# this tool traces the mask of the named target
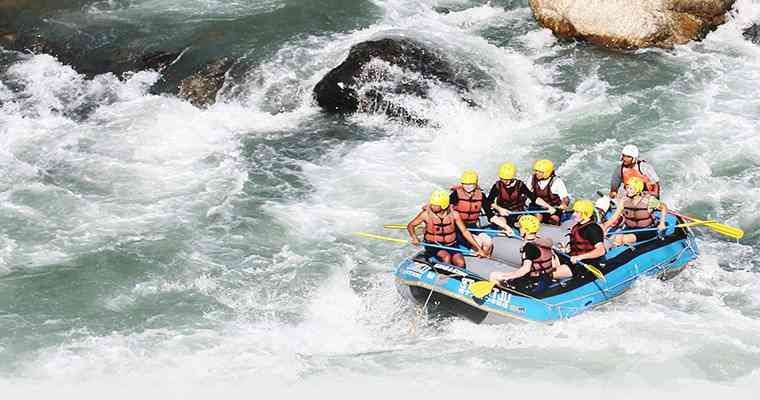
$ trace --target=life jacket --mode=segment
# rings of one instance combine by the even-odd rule
[[[627,184],[628,180],[632,177],[637,177],[641,179],[644,183],[644,192],[652,193],[656,193],[656,186],[654,183],[650,182],[648,176],[641,171],[641,163],[647,161],[643,160],[638,160],[635,165],[629,168],[625,167],[621,164],[621,168],[620,173],[624,184]]]
[[[626,227],[632,229],[653,227],[655,223],[652,212],[646,204],[645,196],[641,196],[637,202],[633,203],[629,197],[623,203],[624,207],[623,214]]]
[[[541,198],[553,207],[557,207],[561,205],[562,201],[561,197],[551,191],[552,185],[556,176],[554,173],[552,173],[547,184],[545,188],[541,189],[538,183],[539,182],[535,177],[535,175],[531,177],[531,184],[532,190],[537,197]]]
[[[428,243],[435,243],[446,246],[451,246],[455,244],[457,240],[456,231],[457,229],[454,220],[454,215],[450,208],[443,217],[440,217],[430,210],[426,209],[424,239]]]
[[[509,187],[501,180],[499,180],[495,183],[498,191],[497,202],[498,206],[505,208],[510,211],[525,211],[525,204],[527,197],[522,189],[526,185],[520,180],[516,180],[515,184]]]
[[[615,227],[615,226],[619,225],[623,218],[619,216],[615,221],[611,221],[607,218],[612,216],[615,213],[611,210],[606,213],[602,213],[600,210],[595,208],[595,220],[597,224],[601,225],[605,223],[609,222],[609,228]]]
[[[555,269],[552,264],[553,254],[552,248],[540,244],[537,238],[529,242],[533,244],[539,249],[540,255],[538,259],[532,261],[531,269],[529,275],[532,277],[536,277],[553,273]],[[523,254],[523,260],[525,260],[525,256]],[[523,252],[522,248],[520,252]]]
[[[480,188],[476,186],[475,190],[473,192],[469,193],[464,190],[460,184],[454,189],[456,193],[458,200],[454,207],[454,208],[459,214],[462,221],[466,224],[474,224],[478,221],[480,214],[484,197]]]
[[[569,255],[574,256],[584,254],[594,250],[595,245],[581,235],[581,230],[595,223],[592,219],[587,222],[582,224],[580,223],[576,224],[571,228],[570,235],[570,250]]]

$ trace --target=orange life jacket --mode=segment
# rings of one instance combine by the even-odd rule
[[[473,224],[477,222],[479,218],[484,197],[480,188],[476,186],[475,190],[470,193],[466,192],[460,184],[454,189],[457,194],[458,201],[454,206],[454,208],[459,214],[462,221],[466,224]]]
[[[630,167],[624,167],[621,163],[621,176],[624,184],[627,184],[628,180],[632,177],[637,177],[641,179],[644,183],[644,191],[650,193],[656,193],[656,186],[654,183],[650,182],[648,176],[641,171],[641,163],[647,161],[643,160],[638,160],[634,166]]]
[[[456,227],[453,214],[450,207],[443,217],[440,217],[430,210],[426,209],[424,239],[428,243],[435,243],[446,246],[453,246],[456,242]]]
[[[497,180],[496,184],[498,192],[497,201],[497,205],[511,211],[525,211],[525,204],[527,197],[522,189],[526,184],[520,180],[516,180],[515,184],[509,187],[501,180]]]
[[[557,207],[561,205],[562,201],[561,197],[551,191],[551,187],[556,176],[553,172],[545,188],[541,189],[538,183],[539,182],[535,177],[535,175],[531,177],[531,184],[532,190],[536,196],[542,199],[546,202],[553,207]]]

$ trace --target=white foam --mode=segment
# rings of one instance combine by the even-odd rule
[[[357,127],[383,132],[376,140],[338,144],[314,162],[300,162],[300,176],[315,189],[304,197],[264,206],[279,226],[288,227],[283,236],[261,238],[266,243],[282,242],[271,257],[252,244],[239,251],[208,232],[189,233],[170,273],[160,272],[102,299],[108,311],[124,312],[162,295],[199,294],[224,305],[224,310],[200,316],[196,324],[96,334],[80,327],[64,333],[64,342],[27,353],[0,389],[5,394],[118,397],[113,387],[138,387],[128,396],[239,397],[274,391],[295,397],[317,393],[372,397],[420,395],[446,397],[534,394],[538,381],[542,395],[584,398],[651,396],[652,387],[664,396],[747,395],[758,388],[760,343],[757,338],[760,298],[753,268],[757,259],[750,245],[725,243],[712,236],[699,240],[703,254],[696,266],[670,282],[643,279],[625,296],[585,315],[550,325],[477,326],[466,321],[421,318],[414,338],[407,331],[416,318],[413,307],[396,295],[388,269],[412,249],[351,238],[350,231],[379,230],[382,223],[408,221],[434,187],[447,187],[467,167],[480,170],[483,187],[495,179],[497,163],[511,159],[525,177],[532,161],[554,150],[560,172],[577,193],[588,195],[608,182],[619,149],[629,138],[607,137],[564,153],[551,148],[579,119],[614,116],[639,100],[640,93],[619,93],[598,69],[580,78],[575,88],[558,89],[559,71],[539,60],[558,51],[546,31],[534,30],[520,38],[530,55],[496,47],[461,28],[462,24],[479,29],[515,15],[505,15],[487,5],[445,17],[431,12],[432,2],[383,2],[389,10],[383,23],[363,30],[289,44],[250,75],[264,74],[262,85],[244,82],[239,93],[202,112],[175,98],[148,95],[144,89],[157,76],[145,73],[123,82],[107,76],[89,82],[44,55],[14,65],[16,78],[28,80],[27,102],[4,89],[0,157],[0,218],[28,221],[50,236],[35,241],[0,235],[0,268],[18,264],[43,265],[125,242],[163,240],[177,221],[195,228],[208,218],[232,218],[235,199],[248,179],[238,151],[241,135],[294,128],[317,113],[310,101],[310,87],[358,41],[398,31],[425,40],[445,42],[453,57],[471,57],[495,82],[495,87],[475,93],[483,109],[467,108],[450,89],[435,87],[429,101],[399,100],[430,117],[436,125],[422,129],[393,122],[383,116],[358,114],[348,120]],[[688,129],[666,124],[643,134],[645,154],[666,178],[666,202],[680,208],[707,199],[721,220],[751,228],[757,224],[756,210],[756,164],[735,174],[724,170],[758,161],[754,87],[758,70],[752,53],[729,24],[701,43],[657,55],[683,68],[683,79],[663,88],[690,105],[688,114],[672,116],[687,121]],[[77,122],[60,114],[88,95],[115,94],[114,102],[99,107],[86,122]],[[37,175],[61,165],[90,186],[78,192],[36,179]],[[262,110],[268,92],[293,98],[278,115]],[[25,202],[16,195],[38,196],[61,210]],[[245,233],[237,244],[258,237]]]

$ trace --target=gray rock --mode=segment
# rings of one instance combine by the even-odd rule
[[[182,80],[179,85],[179,96],[188,100],[197,107],[205,107],[215,102],[217,92],[221,89],[224,83],[226,74],[235,62],[232,58],[225,57],[211,62],[203,69]]]
[[[753,24],[753,25],[747,28],[743,31],[743,36],[748,40],[756,44],[760,44],[760,24]]]

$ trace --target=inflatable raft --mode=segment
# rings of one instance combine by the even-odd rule
[[[515,320],[548,322],[571,317],[611,300],[629,290],[638,278],[645,276],[656,276],[667,280],[676,275],[699,255],[694,235],[688,227],[680,228],[670,228],[661,236],[630,246],[622,246],[608,250],[605,262],[595,266],[603,272],[605,280],[598,279],[583,269],[571,278],[551,284],[538,290],[527,283],[506,287],[497,286],[488,294],[481,299],[474,297],[469,289],[469,284],[486,279],[492,271],[510,271],[519,267],[521,240],[507,237],[494,237],[494,259],[481,259],[467,256],[465,269],[427,259],[420,253],[401,262],[395,272],[398,287],[403,296],[428,307],[435,305],[437,310],[444,310],[464,317],[476,323],[497,324]],[[553,238],[556,242],[567,242],[567,233],[573,222],[569,222],[560,227],[544,225],[539,235]],[[667,225],[674,226],[683,222],[668,214]]]

